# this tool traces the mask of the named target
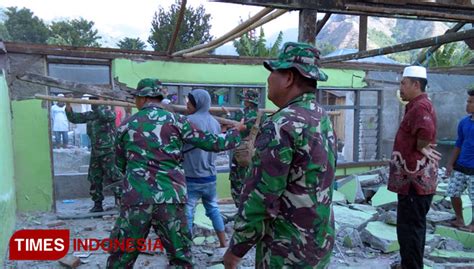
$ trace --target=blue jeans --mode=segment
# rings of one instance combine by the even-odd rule
[[[196,204],[201,197],[202,199],[203,205],[206,211],[206,215],[212,222],[215,231],[220,232],[224,231],[224,223],[217,203],[217,199],[216,182],[206,183],[197,183],[187,182],[187,193],[188,197],[186,205],[186,210],[188,222],[189,229],[192,233],[193,222]]]
[[[56,145],[59,146],[61,142],[61,138],[62,136],[63,145],[68,145],[68,132],[66,131],[54,131],[55,141]]]

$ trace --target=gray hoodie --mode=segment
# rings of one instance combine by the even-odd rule
[[[196,148],[191,145],[185,145],[183,149],[184,155],[184,163],[183,165],[186,177],[200,178],[205,177],[213,176],[217,174],[215,163],[217,153],[209,152]],[[221,133],[220,124],[213,118],[209,112],[209,110],[211,103],[211,99],[209,94],[206,90],[200,89],[196,89],[190,92],[196,102],[196,112],[187,116],[188,120],[195,125],[198,129],[215,134]]]

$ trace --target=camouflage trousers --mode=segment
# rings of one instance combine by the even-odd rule
[[[240,201],[240,196],[242,189],[244,180],[248,171],[248,167],[243,167],[236,165],[236,164],[233,159],[230,171],[229,176],[231,191],[231,195],[234,202],[237,208],[239,207]]]
[[[122,179],[120,173],[115,164],[115,156],[113,152],[98,156],[91,155],[88,173],[88,180],[91,184],[90,189],[90,193],[91,197],[94,202],[100,202],[104,200],[103,189],[103,184],[110,184],[114,182]],[[117,187],[113,189],[116,198],[121,198],[121,189]]]
[[[192,259],[190,234],[188,229],[185,208],[185,204],[154,204],[152,205],[126,206],[121,207],[120,214],[110,235],[110,240],[139,239],[146,239],[151,227],[154,229],[167,253],[169,264],[175,268],[192,268]],[[131,252],[125,252],[118,249],[112,251],[107,261],[107,268],[132,268],[139,254],[138,250]]]
[[[285,240],[276,240],[270,235],[266,234],[261,241],[256,244],[255,265],[255,269],[291,268],[306,269],[327,269],[330,263],[331,251],[322,257],[318,247],[307,243],[312,239],[306,237],[302,234],[298,234],[298,232],[293,231],[293,236],[288,236],[291,232],[291,227],[280,227],[286,230]],[[327,242],[327,247],[332,249],[334,243]]]

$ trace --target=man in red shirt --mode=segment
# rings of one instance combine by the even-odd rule
[[[434,108],[425,91],[427,81],[426,68],[418,66],[410,66],[405,68],[400,87],[400,95],[403,101],[408,101],[403,119],[396,135],[390,166],[390,174],[388,184],[388,190],[398,193],[397,222],[397,235],[400,247],[401,263],[402,268],[414,269],[423,267],[423,261],[426,227],[426,218],[437,184],[437,171],[440,154],[433,149],[436,137],[436,116]]]

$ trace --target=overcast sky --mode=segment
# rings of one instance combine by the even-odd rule
[[[133,1],[125,0],[77,0],[73,1],[69,0],[0,0],[0,7],[7,7],[12,6],[25,7],[33,11],[35,15],[43,19],[48,23],[52,21],[68,18],[82,18],[93,21],[100,35],[107,35],[116,40],[126,37],[140,37],[143,41],[147,40],[150,33],[151,23],[154,14],[160,5],[167,9],[175,0],[137,0]],[[262,9],[262,7],[256,7],[222,3],[210,2],[202,0],[188,0],[188,5],[195,6],[203,5],[208,13],[212,15],[211,24],[212,26],[211,33],[215,38],[222,35],[237,25],[240,17],[246,19],[249,15],[253,15]],[[281,30],[298,27],[298,12],[292,12],[284,15],[269,23],[264,26],[265,33],[267,37]]]

